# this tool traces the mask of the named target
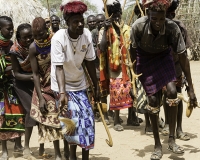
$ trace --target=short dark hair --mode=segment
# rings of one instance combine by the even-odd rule
[[[60,19],[57,15],[53,15],[49,18],[52,19],[54,17],[59,19],[60,22]]]
[[[27,23],[22,23],[24,24],[21,24],[17,27],[16,36],[17,41],[19,41],[20,37],[20,31],[24,30],[25,29],[31,29],[31,25]]]
[[[10,17],[6,16],[0,16],[0,26],[1,26],[5,23],[2,21],[8,21],[13,23],[12,19]]]
[[[97,14],[96,17],[100,16],[104,16],[105,18],[105,15],[103,14]]]
[[[87,18],[87,20],[92,17],[97,18],[93,15],[89,15]]]

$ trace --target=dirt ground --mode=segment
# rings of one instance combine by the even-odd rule
[[[124,121],[123,125],[125,130],[121,132],[116,132],[113,128],[113,122],[114,121],[110,120],[111,124],[109,127],[113,140],[113,147],[109,147],[104,140],[108,137],[101,122],[96,123],[96,135],[95,148],[90,151],[90,159],[93,160],[149,160],[153,149],[154,139],[153,141],[152,135],[145,135],[144,130],[144,122],[138,127],[134,127],[126,126],[127,114],[127,109],[121,111],[121,116]],[[173,154],[173,153],[167,150],[167,143],[168,137],[160,135],[161,140],[163,147],[163,156],[162,160],[166,160],[170,159],[177,160],[200,160],[200,138],[199,140],[200,135],[199,130],[200,132],[200,116],[199,118],[200,112],[200,108],[196,108],[193,112],[190,118],[186,118],[185,111],[186,107],[184,104],[183,121],[183,130],[192,138],[188,141],[182,141],[178,139],[176,140],[177,144],[183,146],[185,150],[185,153],[180,155]],[[193,81],[195,88],[197,97],[200,102],[200,61],[191,61],[191,68]],[[30,146],[34,156],[38,159],[37,157],[38,153],[38,146],[39,146],[37,138],[37,129],[35,126],[31,139]],[[12,154],[13,148],[13,142],[8,142],[9,155],[9,159],[11,160],[15,159],[19,160],[23,160],[23,157],[14,158]],[[46,143],[45,146],[47,153],[54,155],[53,143]],[[78,159],[81,159],[81,150],[82,149],[78,148],[77,153]],[[63,154],[63,145],[62,140],[60,146]],[[139,115],[139,117],[144,119],[144,115]],[[160,115],[163,117],[163,108]]]

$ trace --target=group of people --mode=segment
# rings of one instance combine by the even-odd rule
[[[63,140],[64,146],[64,159],[76,160],[76,149],[78,144],[82,149],[82,160],[89,160],[89,150],[94,148],[95,136],[95,120],[100,121],[99,117],[95,114],[89,98],[88,91],[94,90],[93,101],[107,103],[107,96],[110,95],[108,111],[104,115],[106,125],[110,124],[108,116],[112,117],[114,121],[114,130],[123,132],[123,121],[120,117],[120,110],[128,108],[127,125],[138,126],[143,120],[137,116],[133,106],[135,98],[131,91],[133,89],[131,65],[127,66],[136,59],[136,66],[133,68],[137,74],[143,73],[139,78],[148,99],[148,104],[145,109],[146,133],[153,132],[155,143],[154,150],[150,159],[157,160],[162,158],[162,147],[159,136],[159,128],[158,124],[160,107],[163,103],[165,114],[165,125],[162,133],[169,136],[168,149],[173,152],[179,154],[184,153],[184,149],[175,142],[176,137],[185,140],[190,140],[189,136],[182,131],[182,120],[183,104],[177,97],[177,92],[181,92],[183,74],[188,84],[187,89],[191,107],[195,107],[197,100],[194,91],[186,50],[191,44],[183,24],[179,21],[172,20],[175,16],[175,11],[179,4],[179,0],[143,0],[141,7],[148,14],[142,18],[138,11],[138,19],[130,26],[123,24],[121,3],[117,0],[109,0],[106,4],[106,14],[91,15],[87,17],[88,29],[84,27],[84,13],[88,7],[80,0],[62,1],[61,8],[67,29],[59,29],[60,18],[54,15],[49,18],[36,17],[31,25],[26,23],[20,24],[17,28],[15,42],[11,41],[14,30],[12,19],[6,16],[0,16],[0,90],[1,94],[0,111],[0,139],[2,143],[2,154],[0,160],[8,160],[7,140],[15,140],[14,153],[21,154],[28,159],[32,154],[29,145],[33,127],[38,125],[39,158],[50,158],[51,155],[46,154],[44,144],[53,141],[56,160],[61,160],[62,156],[60,151],[59,140]],[[69,126],[59,120],[59,116],[70,120],[75,126],[74,132],[66,132]],[[24,148],[21,143],[21,138],[25,134]]]

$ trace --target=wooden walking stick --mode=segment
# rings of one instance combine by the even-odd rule
[[[107,133],[108,137],[109,140],[106,139],[106,143],[111,147],[113,146],[113,143],[111,135],[109,130],[105,122],[104,115],[103,117],[102,109],[104,104],[99,102],[97,102],[97,106],[102,120],[102,122]],[[95,90],[94,92],[93,84],[89,75],[86,68],[85,64],[83,62],[82,66],[86,75],[88,81],[90,86],[91,86],[91,89],[94,96],[95,94]]]

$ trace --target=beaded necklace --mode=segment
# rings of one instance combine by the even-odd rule
[[[45,40],[43,41],[45,42],[39,42],[36,40],[34,40],[35,45],[36,49],[40,54],[45,55],[49,53],[50,53],[51,47],[51,39],[53,35],[54,34],[50,34],[48,38]]]

